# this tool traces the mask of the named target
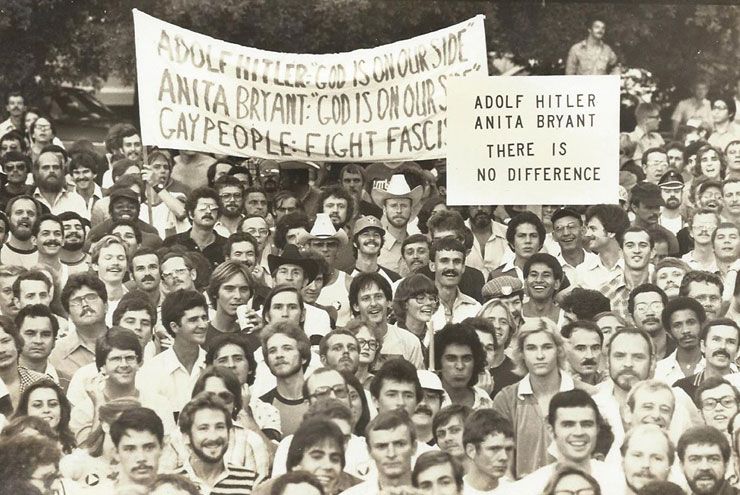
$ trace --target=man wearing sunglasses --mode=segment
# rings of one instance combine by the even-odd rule
[[[32,186],[26,184],[28,174],[31,169],[31,162],[30,158],[19,151],[9,151],[0,158],[0,165],[6,181],[0,191],[0,206],[4,210],[9,200],[17,196],[30,194],[33,190]]]

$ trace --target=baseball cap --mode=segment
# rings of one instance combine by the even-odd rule
[[[417,375],[422,389],[438,391],[445,392],[443,387],[440,379],[437,374],[432,371],[428,370],[417,370]]]
[[[491,279],[482,287],[482,295],[485,300],[489,300],[494,298],[507,297],[513,295],[523,294],[523,282],[517,277],[505,275]]]
[[[382,225],[379,219],[375,217],[370,215],[366,215],[359,218],[356,222],[354,228],[354,234],[356,235],[360,233],[364,230],[371,228],[375,228],[385,234],[385,230]]]

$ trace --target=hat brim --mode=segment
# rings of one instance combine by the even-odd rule
[[[314,280],[318,273],[318,265],[311,259],[301,259],[289,258],[278,255],[270,254],[268,256],[268,267],[271,275],[281,266],[286,264],[290,264],[298,266],[304,270],[305,278],[309,282]]]
[[[387,199],[395,199],[406,198],[411,200],[412,204],[412,210],[416,208],[422,199],[423,193],[423,189],[421,186],[417,186],[408,193],[401,195],[396,195],[380,189],[373,189],[371,192],[371,198],[376,205],[383,208],[384,204]]]
[[[344,229],[340,229],[334,234],[330,236],[322,235],[311,235],[310,233],[306,240],[310,242],[314,240],[329,240],[334,239],[340,242],[340,247],[343,247],[347,245],[349,241],[348,237]]]

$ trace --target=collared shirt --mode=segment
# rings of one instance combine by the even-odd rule
[[[224,470],[216,481],[212,487],[207,484],[202,480],[198,478],[189,462],[186,460],[181,467],[176,470],[175,474],[185,476],[198,486],[201,495],[250,495],[256,479],[256,473],[249,469],[229,464],[224,464]]]
[[[593,290],[597,290],[605,284],[613,279],[623,275],[624,267],[624,259],[620,256],[614,266],[610,268],[604,265],[598,255],[594,258],[590,258],[576,267],[576,280],[573,284],[583,288]]]
[[[617,57],[613,50],[606,43],[602,42],[594,44],[590,44],[585,39],[571,46],[568,54],[565,74],[570,75],[602,75],[618,73],[618,62]]]
[[[89,220],[91,217],[91,209],[89,210],[84,198],[77,193],[65,190],[60,191],[51,203],[42,195],[37,187],[31,195],[37,200],[49,208],[50,212],[55,215],[70,211],[78,214],[82,217]]]
[[[523,270],[514,264],[515,258],[515,254],[511,250],[503,256],[503,264],[491,271],[488,277],[488,280],[505,275],[519,278],[524,284],[524,279]]]
[[[450,311],[441,301],[431,320],[435,332],[441,330],[447,323],[458,323],[462,321],[466,318],[476,316],[481,307],[480,303],[471,297],[463,293],[457,288],[457,295]]]
[[[701,119],[703,124],[713,129],[713,122],[711,106],[711,102],[705,98],[699,102],[693,97],[691,97],[680,101],[677,105],[673,113],[671,118],[673,121],[677,121],[683,124],[692,118],[697,118]]]
[[[199,353],[191,372],[186,369],[179,360],[172,347],[151,358],[151,359],[142,366],[140,373],[146,383],[152,387],[152,391],[157,392],[169,399],[173,412],[179,412],[186,403],[190,401],[192,391],[196,381],[205,367],[206,351],[199,347]]]
[[[377,262],[384,267],[394,272],[399,273],[401,272],[403,263],[402,252],[402,244],[404,239],[396,239],[390,231],[388,225],[388,223],[384,215],[381,223],[386,231],[384,237],[383,245],[379,254]]]
[[[584,249],[583,248],[584,260],[580,264],[573,266],[566,261],[561,252],[557,252],[556,258],[560,263],[567,278],[572,281],[577,280],[577,267],[587,263],[591,266],[601,263],[597,255]]]
[[[514,469],[516,477],[520,478],[554,461],[547,451],[551,441],[547,426],[547,420],[540,412],[537,400],[534,394],[530,380],[530,375],[528,374],[517,383],[504,388],[494,398],[492,408],[505,418],[509,420],[513,426],[516,446]],[[561,370],[560,386],[559,391],[567,391],[575,388],[575,384],[571,376]]]
[[[685,261],[693,270],[704,271],[708,271],[711,273],[718,273],[719,271],[717,264],[715,259],[712,259],[710,263],[705,262],[701,262],[695,259],[694,254],[694,249],[681,257],[681,260]]]
[[[48,379],[47,375],[34,371],[19,365],[17,369],[19,377],[19,382],[20,386],[19,389],[22,394],[29,386],[38,381]]]
[[[504,257],[511,253],[506,237],[506,226],[492,220],[491,222],[492,232],[485,244],[484,255],[478,237],[473,235],[473,246],[466,258],[466,266],[473,267],[481,271],[486,279],[492,271],[502,264]],[[466,220],[466,226],[470,229],[470,219]]]
[[[94,347],[89,347],[80,339],[76,330],[70,332],[67,336],[57,341],[49,357],[49,361],[58,372],[60,380],[60,385],[66,390],[71,378],[78,369],[90,363],[95,363],[95,351]]]
[[[215,223],[214,227],[214,231],[218,234],[225,238],[227,238],[234,233],[230,231],[228,227],[219,220]]]
[[[215,232],[214,233],[214,240],[205,247],[202,250],[191,237],[192,228],[184,232],[169,237],[164,241],[163,246],[168,247],[175,245],[181,246],[188,250],[202,253],[211,263],[214,268],[225,260],[223,250],[227,239]]]
[[[600,286],[598,290],[611,301],[611,310],[615,312],[627,322],[632,322],[632,317],[628,310],[628,300],[630,292],[634,287],[629,286],[623,274]],[[647,272],[642,283],[649,281],[652,273],[653,265],[649,264]]]
[[[8,119],[0,123],[0,137],[3,137],[5,134],[14,130],[19,130],[13,123],[11,118],[8,118]]]
[[[673,385],[676,381],[686,377],[676,358],[677,354],[677,350],[676,350],[665,358],[660,360],[657,362],[654,374],[654,378],[665,382],[669,385]],[[704,357],[702,357],[695,366],[694,371],[698,373],[704,370],[706,361]]]
[[[726,148],[729,143],[736,140],[740,140],[740,125],[739,125],[731,121],[724,131],[720,131],[716,126],[708,140],[709,144],[716,147],[724,153]]]
[[[402,357],[413,364],[418,369],[427,369],[425,365],[420,341],[416,336],[409,331],[390,324],[387,327],[387,332],[383,338],[377,365],[381,367],[382,361],[395,357]]]
[[[657,132],[646,132],[638,125],[633,132],[629,133],[629,136],[632,141],[637,144],[633,158],[635,162],[640,163],[644,152],[650,148],[663,146],[665,142],[661,135]]]
[[[94,183],[93,193],[89,200],[85,200],[85,199],[81,194],[77,193],[85,201],[88,214],[88,219],[90,219],[92,215],[92,211],[94,206],[96,202],[104,197],[103,192],[101,188],[98,184]]]

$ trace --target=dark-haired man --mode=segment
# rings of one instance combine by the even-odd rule
[[[663,380],[670,384],[676,381],[700,371],[705,366],[700,345],[700,337],[701,329],[706,319],[706,314],[700,303],[693,299],[680,296],[669,301],[661,314],[662,326],[666,329],[676,344],[676,350],[665,358],[658,361],[655,371],[655,377]]]
[[[24,342],[23,348],[20,354],[19,363],[26,368],[46,375],[52,379],[55,383],[59,383],[59,376],[54,366],[49,363],[49,357],[54,347],[58,332],[58,325],[55,317],[47,305],[37,304],[31,304],[20,310],[14,321]]]
[[[619,274],[597,289],[611,300],[611,309],[627,321],[633,316],[629,303],[633,290],[639,285],[649,282],[650,266],[650,255],[654,242],[648,231],[643,228],[632,226],[623,231],[622,235],[618,237],[622,254],[623,268]]]
[[[31,171],[32,165],[31,158],[19,151],[10,151],[0,156],[0,163],[1,171],[5,173],[7,182],[0,189],[0,209],[5,210],[9,200],[17,196],[24,195],[30,195],[33,190],[33,186],[26,184],[29,172]]]
[[[164,440],[164,426],[161,419],[153,410],[143,407],[125,410],[112,424],[110,428],[110,435],[115,448],[120,467],[115,484],[119,490],[129,487],[133,489],[140,488],[148,490],[156,478],[159,470],[159,463],[162,452]]]
[[[555,296],[560,287],[563,280],[563,270],[558,260],[551,255],[544,253],[535,253],[524,263],[523,270],[525,285],[529,300],[522,305],[522,318],[548,318],[555,323],[561,325],[564,318],[564,312],[555,301]]]
[[[23,94],[16,90],[7,93],[5,110],[6,109],[8,113],[8,119],[0,123],[0,137],[13,130],[23,131],[25,127],[23,119],[26,109],[25,99]]]
[[[431,256],[429,266],[434,276],[434,281],[439,293],[439,306],[432,316],[432,325],[436,332],[449,323],[457,323],[469,317],[475,316],[481,307],[476,300],[462,292],[459,287],[465,268],[465,249],[462,243],[451,236],[433,241]]]
[[[598,290],[606,283],[622,274],[624,266],[624,261],[617,236],[622,234],[629,225],[629,219],[625,211],[620,206],[603,204],[590,206],[586,211],[585,217],[586,223],[586,233],[584,237],[587,249],[597,254],[598,258],[591,262],[579,264],[576,270],[577,279],[574,284],[587,289]]]
[[[469,459],[468,469],[464,478],[464,495],[478,495],[489,492],[508,485],[507,474],[513,458],[515,445],[514,436],[511,424],[491,409],[482,409],[472,413],[465,421],[463,436],[463,444],[466,455]]]
[[[226,239],[213,230],[218,219],[221,206],[219,195],[212,189],[205,187],[194,190],[188,197],[186,205],[187,213],[192,222],[192,227],[187,231],[168,237],[162,245],[167,246],[180,245],[189,250],[202,253],[211,263],[213,268],[225,260],[223,250]]]
[[[685,431],[677,443],[676,450],[683,472],[692,494],[699,495],[732,495],[740,493],[738,489],[731,486],[725,479],[725,474],[730,462],[730,445],[725,435],[711,426],[696,426]]]
[[[577,320],[564,326],[561,331],[562,336],[567,339],[566,351],[573,373],[582,381],[591,385],[597,385],[605,379],[605,375],[599,368],[602,361],[603,334],[598,325],[590,321]]]
[[[473,246],[467,258],[467,265],[480,270],[487,279],[490,272],[500,265],[505,255],[510,255],[510,250],[506,240],[506,226],[496,221],[494,215],[495,206],[476,205],[468,207],[468,219],[465,224],[473,232]]]
[[[506,236],[507,241],[513,253],[503,264],[491,272],[489,279],[495,278],[502,275],[509,275],[518,277],[522,281],[524,280],[523,269],[526,262],[531,256],[540,251],[544,243],[546,234],[545,226],[537,215],[527,210],[514,216],[507,225]]]
[[[89,270],[91,261],[89,253],[84,250],[87,223],[82,217],[73,212],[64,212],[57,217],[62,221],[63,233],[63,241],[60,256],[61,262],[66,265],[70,275],[77,273],[83,273]]]
[[[565,73],[569,75],[594,75],[615,74],[619,74],[619,68],[617,56],[614,52],[603,40],[606,28],[605,24],[602,20],[596,19],[590,19],[587,27],[588,31],[587,38],[573,45],[570,49],[567,57]]]
[[[33,230],[36,223],[41,214],[41,205],[30,197],[23,195],[10,199],[6,211],[9,224],[10,236],[0,249],[0,264],[21,266],[29,269],[38,263],[38,254],[36,246],[32,243]]]

